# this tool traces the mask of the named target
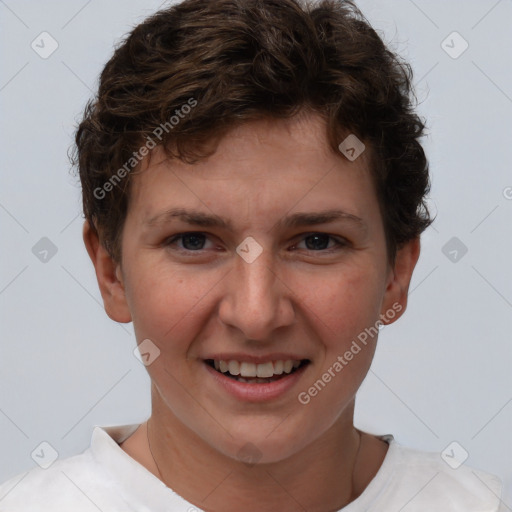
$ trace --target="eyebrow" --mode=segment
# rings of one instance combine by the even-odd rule
[[[188,224],[197,226],[222,228],[233,232],[232,222],[217,215],[203,212],[196,210],[192,210],[181,208],[172,208],[156,215],[144,222],[145,226],[151,227],[156,225],[169,223],[176,219]],[[341,220],[348,221],[355,224],[361,228],[366,229],[366,223],[359,217],[350,213],[340,210],[325,210],[327,211],[309,212],[300,212],[289,215],[278,221],[276,224],[283,227],[292,228],[328,223]]]

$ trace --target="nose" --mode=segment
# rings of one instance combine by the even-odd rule
[[[293,324],[295,317],[295,313],[293,305],[293,294],[277,268],[273,263],[271,255],[265,251],[254,261],[249,263],[240,257],[236,258],[233,270],[226,276],[225,285],[225,292],[222,297],[218,312],[220,320],[226,325],[240,330],[246,339],[257,341],[270,341],[275,330]]]

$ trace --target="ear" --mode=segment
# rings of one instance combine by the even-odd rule
[[[90,223],[86,220],[83,229],[83,238],[88,253],[94,265],[97,279],[107,315],[113,320],[122,323],[127,323],[131,321],[131,315],[126,298],[124,286],[122,280],[122,276],[120,263],[115,262],[101,243],[96,230],[91,227]]]
[[[380,317],[384,325],[390,324],[397,320],[405,311],[407,306],[408,292],[412,274],[419,257],[420,251],[420,242],[419,238],[415,238],[402,246],[397,252],[394,266],[390,269]]]

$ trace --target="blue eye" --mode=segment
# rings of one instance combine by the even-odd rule
[[[314,233],[304,237],[304,241],[306,242],[306,249],[313,251],[325,250],[333,247],[329,247],[329,241],[332,240],[336,242],[336,244],[341,245],[334,238],[329,235],[322,233]]]
[[[164,241],[163,245],[169,247],[179,252],[188,253],[192,253],[214,248],[214,245],[207,234],[200,232],[187,232],[178,234]],[[342,238],[338,238],[324,233],[310,233],[303,235],[301,241],[293,245],[292,250],[296,249],[303,250],[308,252],[327,253],[340,249],[349,244]],[[300,246],[305,243],[305,248]]]
[[[190,247],[184,247],[190,250],[194,250],[203,249],[205,242],[205,236],[200,233],[192,233],[188,234],[185,234],[182,238],[183,245],[186,246],[188,245]]]
[[[198,251],[203,250],[207,238],[205,234],[198,232],[191,232],[187,233],[183,233],[175,236],[165,242],[165,245],[172,245],[181,239],[182,247],[178,247],[178,249],[188,251]]]

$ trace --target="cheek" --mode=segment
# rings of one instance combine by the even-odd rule
[[[327,273],[323,276],[313,275],[301,277],[295,290],[298,302],[303,305],[304,313],[317,327],[324,334],[323,339],[326,345],[337,345],[349,342],[349,338],[375,322],[379,314],[383,290],[376,272],[369,271],[368,266],[363,270],[356,267],[342,269]]]
[[[131,280],[127,294],[136,334],[139,341],[146,338],[154,339],[158,345],[174,340],[173,346],[178,348],[181,341],[175,337],[178,332],[180,339],[189,339],[193,334],[192,330],[197,332],[201,325],[201,316],[208,301],[208,293],[213,290],[217,282],[222,278],[222,274],[218,272],[202,272],[196,268],[185,271],[175,269],[161,265],[157,267],[139,265],[138,275]]]
[[[364,267],[354,267],[326,276],[323,280],[311,277],[311,284],[316,283],[315,288],[308,289],[306,279],[302,288],[304,305],[323,346],[323,357],[300,392],[298,401],[307,413],[305,421],[322,416],[324,421],[321,428],[328,428],[352,399],[367,373],[374,355],[376,336],[370,337],[365,330],[374,325],[379,316],[383,290],[383,282],[377,270],[373,271],[371,264]],[[318,428],[312,420],[310,429]]]

